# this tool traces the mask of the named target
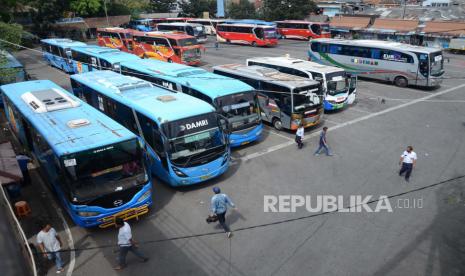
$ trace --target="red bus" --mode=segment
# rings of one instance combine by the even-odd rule
[[[185,34],[162,32],[133,32],[133,49],[132,53],[142,58],[151,58],[168,62],[172,62],[190,65],[198,65],[201,61],[201,51],[205,49],[203,46],[199,45],[196,38]]]
[[[286,38],[292,38],[303,39],[307,40],[319,38],[330,38],[329,24],[320,22],[312,22],[296,20],[287,20],[283,21],[279,21],[275,22],[277,25],[278,33],[281,37]]]
[[[118,49],[122,51],[132,53],[132,34],[134,31],[130,29],[119,28],[117,27],[113,27],[111,28],[98,28],[97,31],[98,45],[113,48]]]
[[[278,41],[277,37],[276,28],[272,26],[249,24],[217,24],[217,41],[222,42],[231,43],[246,44],[254,46],[273,46],[277,45]]]

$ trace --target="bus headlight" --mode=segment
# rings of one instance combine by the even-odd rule
[[[89,217],[96,216],[100,214],[99,212],[78,212],[78,215],[84,217]]]
[[[188,177],[188,176],[175,167],[172,167],[172,169],[175,173],[177,176],[182,177]]]
[[[145,192],[145,193],[141,195],[139,199],[138,198],[137,203],[143,202],[145,200],[149,197],[151,196],[151,189],[149,189],[149,190]]]

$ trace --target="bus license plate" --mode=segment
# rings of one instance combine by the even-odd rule
[[[242,142],[241,145],[245,145],[249,143],[249,141],[244,141],[246,142]]]
[[[209,174],[207,175],[201,176],[200,178],[201,180],[205,180],[211,178],[211,175]]]

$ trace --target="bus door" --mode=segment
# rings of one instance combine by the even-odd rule
[[[263,40],[264,38],[264,32],[263,28],[262,28],[257,27],[253,29],[253,31],[255,35],[259,40]]]
[[[350,76],[349,87],[348,104],[352,104],[355,100],[356,94],[357,81],[357,77],[356,75],[352,75]]]
[[[418,61],[419,59],[418,67],[416,71],[416,77],[415,84],[418,85],[428,85],[429,75],[429,59],[428,54],[421,53],[417,53]],[[425,79],[427,81],[422,82],[421,79]]]
[[[257,94],[260,110],[260,114],[263,120],[271,123],[274,117],[276,117],[280,118],[280,110],[275,100],[269,97],[263,93],[258,92]]]

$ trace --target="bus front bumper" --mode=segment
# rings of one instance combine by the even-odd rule
[[[264,125],[260,124],[247,131],[248,132],[238,131],[241,133],[231,133],[229,139],[230,137],[230,146],[233,147],[238,147],[249,143],[258,140],[260,137],[262,132],[263,126]]]

